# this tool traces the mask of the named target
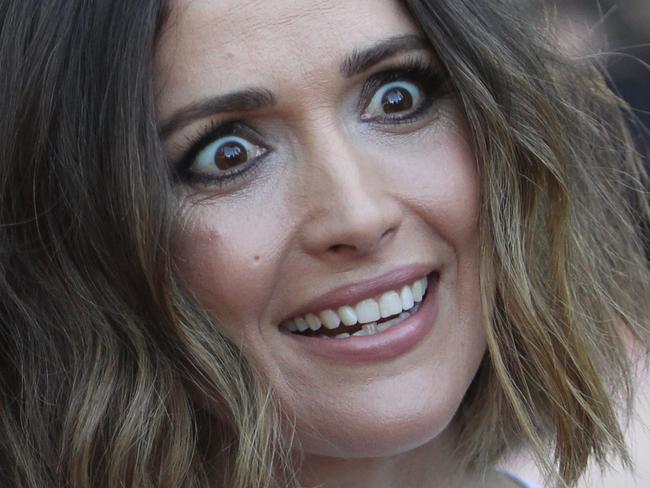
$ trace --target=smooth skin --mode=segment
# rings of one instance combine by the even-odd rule
[[[451,476],[454,429],[452,419],[486,352],[486,340],[479,318],[479,253],[478,222],[479,192],[475,159],[461,112],[452,94],[435,92],[429,108],[418,117],[399,123],[383,118],[382,104],[368,108],[364,96],[376,94],[387,84],[367,83],[377,74],[414,61],[440,70],[433,51],[419,47],[394,53],[350,76],[342,69],[353,51],[359,52],[392,38],[421,34],[402,6],[396,0],[306,1],[176,0],[156,51],[155,76],[157,115],[170,164],[183,159],[201,133],[236,120],[245,128],[231,132],[218,131],[214,143],[190,162],[192,178],[179,178],[175,198],[184,217],[175,237],[175,256],[183,281],[215,318],[222,333],[241,347],[244,354],[267,374],[283,403],[297,418],[298,438],[306,456],[301,480],[326,487],[396,487],[515,486],[500,474]],[[438,315],[431,331],[415,348],[391,360],[349,366],[305,353],[279,329],[279,323],[305,303],[337,287],[356,283],[407,265],[425,263],[440,271]],[[255,169],[221,185],[216,180],[225,170],[209,163],[224,142],[229,150],[245,150],[240,168],[259,158]],[[264,108],[204,105],[200,111],[184,109],[215,97],[253,88],[273,99]],[[419,103],[430,90],[414,80],[396,80],[401,90]]]

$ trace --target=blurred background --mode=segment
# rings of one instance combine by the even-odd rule
[[[561,41],[575,56],[601,54],[605,60],[613,89],[635,109],[635,113],[646,127],[650,129],[650,0],[547,0],[557,10],[559,23],[558,32]],[[647,143],[647,135],[637,131],[636,135]]]
[[[611,80],[610,84],[614,91],[629,103],[640,123],[640,127],[633,129],[637,142],[647,155],[650,148],[650,0],[547,0],[548,4],[557,10],[557,36],[562,48],[574,56],[602,55]],[[650,488],[650,374],[640,371],[638,379],[639,393],[636,404],[636,414],[631,420],[627,433],[627,437],[635,466],[635,473],[626,472],[621,466],[614,464],[604,473],[592,465],[579,488]],[[530,458],[524,455],[508,461],[503,465],[538,483],[543,481]],[[646,158],[646,164],[650,172],[650,158]],[[650,290],[647,297],[638,297],[642,300],[649,300]]]

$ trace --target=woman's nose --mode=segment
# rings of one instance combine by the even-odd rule
[[[361,257],[380,252],[383,248],[396,234],[402,220],[402,210],[397,199],[390,193],[391,185],[385,173],[378,170],[376,162],[359,154],[351,147],[340,143],[328,146],[337,148],[328,152],[326,158],[321,151],[319,159],[306,162],[308,166],[304,204],[302,239],[304,249],[307,253],[320,259],[337,260]]]

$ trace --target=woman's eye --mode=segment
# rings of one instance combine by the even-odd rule
[[[269,149],[240,136],[231,135],[229,136],[220,137],[199,151],[195,158],[188,166],[186,170],[192,173],[210,176],[218,176],[238,171],[249,162],[265,154]]]
[[[178,181],[191,185],[195,184],[218,188],[233,188],[237,182],[246,180],[252,176],[253,172],[262,167],[262,163],[268,155],[272,154],[272,148],[262,142],[265,138],[246,123],[239,121],[231,121],[220,124],[211,124],[202,128],[188,148],[180,148],[182,156],[171,163]]]
[[[407,117],[422,108],[426,101],[426,96],[422,88],[411,82],[403,80],[388,83],[380,87],[373,95],[361,116],[362,120],[367,121],[379,121],[386,118],[390,119],[396,119]]]

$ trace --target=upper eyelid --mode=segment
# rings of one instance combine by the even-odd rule
[[[366,107],[370,100],[368,96],[369,91],[373,93],[383,85],[390,82],[408,79],[408,74],[412,79],[420,75],[432,74],[438,76],[440,73],[432,61],[419,58],[410,58],[406,60],[402,60],[393,65],[389,65],[368,76],[363,83],[362,88],[357,105],[357,111],[361,111]]]
[[[193,103],[177,111],[166,121],[162,123],[159,132],[160,137],[163,141],[169,138],[172,134],[189,125],[194,121],[231,113],[254,112],[277,104],[277,99],[271,91],[266,89],[253,87],[222,95],[213,96]]]
[[[233,136],[245,138],[255,145],[259,145],[271,149],[269,146],[261,142],[262,136],[243,121],[239,120],[233,120],[231,121],[225,121],[221,123],[213,121],[199,129],[199,134],[194,140],[189,142],[188,147],[181,149],[181,156],[172,161],[173,167],[181,171],[191,166],[195,158],[205,149],[219,139],[225,137]]]
[[[429,56],[418,55],[413,53],[408,53],[397,58],[386,59],[369,68],[370,73],[366,72],[357,104],[357,111],[363,110],[369,101],[367,94],[371,84],[376,91],[382,84],[387,83],[389,78],[395,78],[391,81],[401,80],[400,75],[404,75],[403,79],[407,80],[410,74],[412,78],[430,72],[439,74],[439,68],[434,60]],[[224,131],[221,136],[230,135],[225,133],[225,130],[228,126],[243,128],[250,132],[246,135],[253,135],[254,143],[259,144],[262,136],[252,129],[245,119],[240,117],[229,119],[227,114],[216,114],[209,121],[198,128],[194,137],[184,137],[188,144],[175,144],[174,148],[182,155],[172,161],[175,167],[187,167],[188,160],[195,156],[212,142],[216,140],[220,131]]]
[[[344,60],[340,67],[341,74],[346,78],[351,78],[365,73],[375,66],[399,54],[425,50],[430,50],[430,44],[422,37],[415,34],[405,34],[386,39],[368,48],[362,50],[358,49],[353,50]]]
[[[262,87],[249,87],[233,92],[209,97],[195,101],[186,106],[175,111],[165,120],[160,124],[159,133],[161,140],[166,140],[173,134],[196,120],[230,112],[252,112],[275,105],[278,101],[272,91]],[[346,56],[340,65],[339,70],[342,76],[350,79],[365,74],[374,67],[399,55],[410,54],[423,51],[431,54],[431,48],[425,39],[420,36],[412,34],[393,36],[380,41],[366,49],[356,49]]]
[[[256,87],[250,87],[234,92],[207,98],[191,104],[184,109],[178,111],[162,124],[159,133],[162,140],[170,138],[173,133],[190,125],[192,121],[220,117],[227,118],[235,114],[246,115],[274,107],[280,102],[275,94],[266,88]],[[348,73],[341,72],[347,78],[353,80],[359,77],[363,77],[367,79],[380,73],[390,71],[391,67],[396,70],[403,69],[404,65],[418,63],[428,65],[437,70],[439,69],[439,62],[434,54],[430,49],[420,44],[419,47],[413,46],[409,48],[387,52],[364,63],[355,70]],[[414,43],[424,42],[416,36],[401,36],[405,38],[413,38]]]

